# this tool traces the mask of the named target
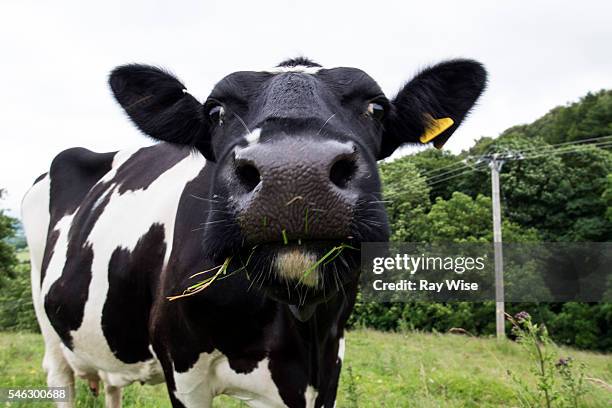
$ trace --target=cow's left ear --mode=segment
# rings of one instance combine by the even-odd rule
[[[423,71],[402,88],[392,102],[390,109],[384,121],[384,131],[378,159],[383,159],[389,156],[400,146],[405,143],[433,143],[435,147],[440,149],[461,123],[485,88],[487,74],[482,64],[472,60],[458,59],[444,62]]]
[[[118,67],[113,70],[109,79],[109,83],[115,97],[138,128],[147,135],[155,139],[175,144],[191,146],[197,149],[209,160],[214,161],[214,155],[210,142],[208,123],[203,117],[204,106],[187,92],[184,85],[175,77],[169,73],[159,68],[146,65],[131,64]]]

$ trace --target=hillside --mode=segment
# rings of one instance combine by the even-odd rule
[[[558,106],[552,109],[545,115],[530,124],[514,126],[503,132],[499,137],[503,138],[519,135],[531,138],[540,137],[546,142],[552,144],[577,141],[586,139],[602,137],[612,135],[612,90],[602,90],[595,93],[588,93],[578,101],[562,106]]]

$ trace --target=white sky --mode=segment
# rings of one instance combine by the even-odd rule
[[[588,91],[612,87],[612,1],[424,1],[262,1],[96,1],[53,1],[1,0],[0,9],[0,185],[10,193],[0,205],[17,215],[21,197],[40,173],[46,172],[53,156],[65,148],[81,146],[97,151],[109,151],[151,143],[129,123],[112,97],[105,81],[112,67],[133,61],[164,66],[177,74],[197,98],[205,99],[214,83],[232,71],[269,68],[286,58],[303,54],[327,66],[353,66],[363,69],[377,80],[389,97],[421,67],[451,57],[468,57],[483,61],[490,73],[490,85],[479,106],[446,146],[455,152],[470,146],[476,137],[496,135],[511,125],[532,121],[556,105],[575,100]]]

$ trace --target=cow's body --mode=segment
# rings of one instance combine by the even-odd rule
[[[212,267],[200,254],[202,229],[207,217],[209,164],[199,155],[164,143],[136,151],[101,155],[81,149],[71,149],[56,157],[49,173],[36,183],[24,200],[24,219],[32,251],[34,292],[37,314],[42,326],[47,348],[45,364],[52,367],[50,376],[70,376],[70,368],[79,376],[93,380],[100,378],[109,386],[120,388],[134,381],[157,383],[166,380],[178,406],[207,406],[215,395],[230,394],[246,400],[253,406],[333,406],[341,362],[343,329],[354,299],[341,297],[326,305],[306,323],[295,320],[286,305],[266,298],[244,278],[237,275],[218,281],[197,298],[170,302],[165,296],[180,293],[191,275]],[[49,202],[50,211],[46,214],[41,202]],[[47,218],[48,232],[39,223]]]
[[[361,242],[389,240],[389,230],[376,163],[405,143],[432,143],[440,148],[460,124],[484,88],[487,74],[479,63],[468,60],[448,61],[421,72],[390,101],[365,71],[344,67],[326,69],[305,58],[286,60],[272,71],[240,71],[221,79],[203,104],[191,95],[177,78],[159,68],[141,65],[119,66],[108,80],[115,97],[138,128],[157,140],[168,142],[130,152],[98,154],[84,149],[69,149],[56,157],[48,173],[38,179],[23,201],[23,217],[32,259],[32,289],[36,313],[45,341],[44,365],[49,386],[73,386],[75,374],[88,379],[93,390],[104,380],[107,406],[120,407],[122,387],[135,381],[150,383],[166,382],[173,407],[210,407],[215,395],[231,394],[256,407],[333,407],[344,353],[343,332],[356,298]]]

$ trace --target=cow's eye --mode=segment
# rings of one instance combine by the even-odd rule
[[[219,105],[213,105],[208,111],[208,115],[211,122],[219,125],[223,124],[224,114],[225,116],[225,110],[223,106]]]
[[[383,118],[384,114],[384,108],[381,104],[374,102],[370,102],[367,107],[367,109],[366,113],[373,118],[380,121]]]

